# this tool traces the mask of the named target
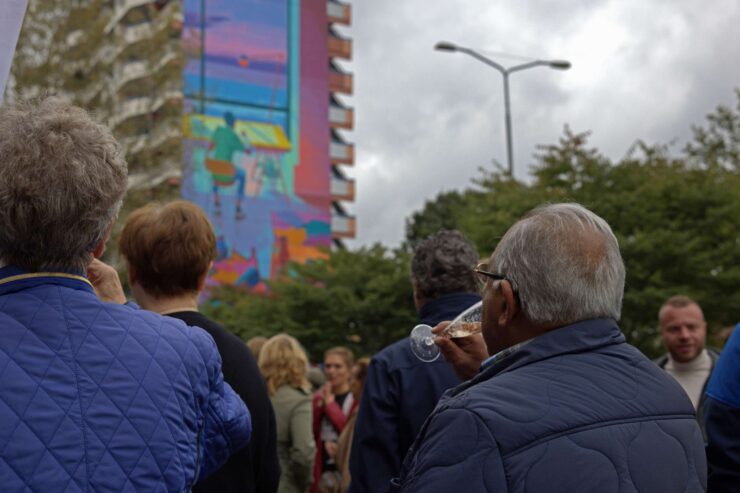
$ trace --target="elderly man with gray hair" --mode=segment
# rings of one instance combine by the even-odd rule
[[[398,484],[403,492],[454,491],[590,492],[644,491],[677,492],[700,492],[706,489],[706,461],[701,433],[695,420],[693,407],[678,383],[627,343],[617,324],[621,311],[625,274],[618,243],[607,222],[578,204],[555,204],[537,208],[509,229],[487,262],[475,269],[485,282],[483,294],[482,339],[490,355],[471,379],[445,394],[425,424],[405,459]],[[471,369],[481,363],[480,353],[449,339],[437,338],[443,353],[461,375],[469,376]]]
[[[251,430],[250,415],[240,398],[223,381],[220,356],[211,337],[200,329],[187,327],[183,322],[122,304],[105,302],[96,293],[122,292],[115,271],[98,261],[121,206],[127,183],[127,167],[119,146],[107,128],[93,121],[85,111],[53,97],[35,104],[25,103],[0,108],[0,399],[0,482],[4,491],[189,491],[196,481],[217,469],[232,453],[247,445]]]

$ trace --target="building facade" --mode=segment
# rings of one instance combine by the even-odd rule
[[[181,2],[173,0],[113,0],[110,4],[108,21],[104,28],[104,45],[99,54],[111,63],[109,80],[91,92],[93,99],[87,105],[98,108],[105,108],[109,125],[123,146],[129,163],[129,195],[134,206],[153,198],[177,196],[176,188],[181,172],[182,138],[183,82],[181,74],[184,61],[181,40],[183,18]]]

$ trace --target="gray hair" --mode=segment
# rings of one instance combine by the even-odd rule
[[[411,266],[411,279],[421,297],[425,300],[431,300],[446,294],[458,292],[477,292],[477,282],[473,271],[479,260],[478,254],[473,244],[458,231],[454,230],[442,230],[418,243],[414,250]]]
[[[606,221],[575,202],[541,206],[535,209],[509,229],[498,245],[491,258],[491,266],[506,277],[517,291],[524,316],[533,323],[569,323],[594,318],[610,318],[616,320],[620,319],[625,277],[625,268],[621,257],[617,240]]]
[[[93,250],[104,238],[109,226],[116,218],[126,190],[127,167],[119,145],[106,127],[94,121],[84,110],[53,97],[36,102],[22,102],[0,108],[0,226],[0,258],[2,262],[33,271],[56,270],[83,272],[91,260]]]

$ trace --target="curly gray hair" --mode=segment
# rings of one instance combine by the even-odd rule
[[[490,268],[506,276],[518,293],[524,316],[534,323],[569,323],[594,318],[610,318],[616,320],[620,318],[625,279],[625,270],[617,240],[607,222],[581,205],[573,203],[562,203],[538,207],[510,228],[499,243],[490,260]]]
[[[458,292],[477,292],[477,283],[474,270],[479,260],[478,254],[473,244],[458,231],[454,230],[443,230],[423,240],[416,246],[411,263],[411,279],[419,295],[425,300],[431,300],[446,294]]]
[[[0,108],[0,226],[0,258],[4,264],[11,264],[31,271],[52,270],[83,272],[92,259],[92,252],[104,237],[108,228],[117,216],[126,190],[127,166],[118,144],[106,127],[94,121],[83,109],[70,105],[55,96],[35,102],[22,102]]]

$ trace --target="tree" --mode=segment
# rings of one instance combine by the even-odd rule
[[[694,162],[698,162],[700,166],[720,166],[737,171],[740,166],[740,89],[736,89],[736,103],[735,110],[729,107],[723,106],[717,107],[715,111],[707,116],[707,126],[693,126],[694,141],[689,143],[685,148],[685,152]]]
[[[419,241],[442,229],[452,230],[461,228],[462,222],[462,213],[467,212],[465,206],[469,200],[469,196],[475,193],[472,189],[461,192],[454,190],[440,193],[433,199],[426,201],[422,210],[414,213],[405,221],[406,239],[408,246],[412,247]]]
[[[618,239],[627,270],[627,277],[621,326],[630,341],[649,355],[655,355],[661,350],[656,331],[658,307],[671,295],[682,293],[692,296],[703,306],[710,328],[717,329],[737,321],[740,311],[737,289],[740,284],[740,232],[738,216],[740,210],[739,107],[737,113],[723,107],[708,116],[708,127],[694,127],[694,139],[678,157],[670,157],[669,148],[638,143],[625,160],[614,163],[587,145],[588,133],[575,134],[566,127],[564,135],[557,144],[541,147],[533,169],[533,180],[528,184],[499,173],[484,174],[476,182],[476,192],[462,192],[449,215],[455,218],[455,225],[470,237],[484,256],[491,253],[506,230],[528,211],[542,203],[571,201],[581,203],[608,221]],[[439,204],[428,203],[422,212],[411,217],[414,225],[434,224],[440,209],[447,210],[443,199]]]
[[[291,264],[291,274],[270,283],[269,296],[254,295],[234,287],[226,286],[215,289],[209,301],[202,307],[204,312],[220,322],[245,340],[257,335],[269,336],[281,332],[289,333],[301,341],[314,361],[321,359],[324,350],[337,345],[348,346],[358,354],[373,354],[385,346],[407,335],[417,322],[409,276],[409,255],[402,250],[390,251],[379,245],[353,251],[334,251],[328,260],[302,264]]]

